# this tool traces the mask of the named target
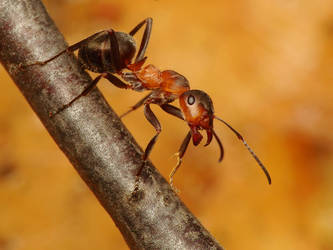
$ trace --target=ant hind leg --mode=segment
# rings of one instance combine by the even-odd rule
[[[23,65],[24,64],[20,65],[21,68],[25,68],[30,66],[39,65],[44,65],[60,56],[61,55],[65,53],[70,53],[75,51],[83,46],[83,45],[102,33],[107,31],[102,31],[92,35],[87,38],[80,41],[74,44],[59,52],[59,53],[52,57],[44,61],[37,61]]]
[[[129,34],[132,36],[134,36],[143,25],[146,24],[146,25],[143,36],[141,41],[140,48],[138,52],[136,57],[135,62],[141,61],[144,57],[144,55],[148,45],[151,33],[152,27],[152,18],[146,18],[146,19],[139,23],[136,27],[131,30]]]
[[[49,115],[50,118],[61,112],[69,107],[77,100],[83,96],[87,95],[97,84],[99,81],[103,76],[103,74],[102,74],[98,76],[82,91],[82,92],[68,103],[64,105],[56,111],[54,112],[50,112]]]
[[[52,117],[57,114],[64,110],[72,105],[75,101],[83,96],[87,95],[97,84],[102,77],[106,78],[107,79],[114,85],[119,88],[126,88],[124,89],[130,88],[130,85],[126,84],[115,76],[109,73],[102,73],[93,80],[82,92],[68,103],[64,105],[59,109],[55,112],[49,114],[50,117]]]

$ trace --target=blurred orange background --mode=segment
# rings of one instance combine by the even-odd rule
[[[139,22],[150,15],[154,21],[152,35],[147,53],[149,62],[162,69],[172,69],[186,76],[192,88],[204,90],[213,98],[216,113],[241,132],[270,171],[273,183],[269,187],[264,175],[241,143],[222,123],[215,122],[215,129],[222,139],[226,153],[222,164],[217,163],[219,152],[215,142],[208,147],[190,145],[180,169],[175,178],[175,184],[181,191],[180,196],[189,208],[225,248],[235,250],[250,249],[263,250],[286,249],[295,250],[333,249],[333,168],[332,100],[333,88],[333,2],[328,0],[314,1],[267,1],[263,0],[245,1],[177,1],[155,0],[120,1],[100,0],[49,0],[44,2],[50,14],[68,42],[72,44],[98,31],[112,27],[116,30],[128,32]],[[5,71],[0,67],[1,92],[0,92],[0,250],[89,249],[129,249],[112,221],[50,137]],[[160,111],[159,107],[153,107],[163,127],[163,131],[150,157],[166,179],[177,160],[173,156],[189,129],[185,123]],[[98,86],[114,109],[120,114],[125,111],[145,94],[118,89],[104,80]],[[145,147],[154,133],[154,129],[145,119],[141,109],[124,118],[124,122],[141,146]],[[136,37],[138,43],[141,38],[141,33]]]

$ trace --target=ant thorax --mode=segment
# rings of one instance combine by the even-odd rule
[[[142,83],[144,87],[145,88],[149,90],[157,89],[161,87],[161,83],[163,82],[162,74],[160,70],[158,68],[151,64],[149,64],[141,70],[134,74],[137,76],[137,77]]]
[[[123,79],[131,85],[131,89],[135,90],[140,92],[144,90],[156,90],[160,89],[161,84],[163,80],[161,76],[161,71],[157,69],[154,65],[149,64],[147,66],[140,70],[127,72],[122,72],[121,75],[122,79]]]

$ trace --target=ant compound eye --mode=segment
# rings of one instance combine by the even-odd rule
[[[189,105],[193,105],[195,102],[195,97],[192,95],[190,95],[187,100],[187,102]]]

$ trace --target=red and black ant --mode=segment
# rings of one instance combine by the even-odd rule
[[[120,117],[122,117],[143,105],[146,119],[152,124],[156,131],[155,136],[151,139],[146,148],[142,157],[143,163],[136,175],[139,176],[155,143],[161,131],[161,126],[157,118],[150,108],[150,104],[157,104],[166,112],[187,122],[190,128],[190,130],[184,140],[177,154],[178,160],[177,164],[170,174],[170,184],[173,185],[173,177],[180,165],[188,145],[192,136],[195,147],[202,141],[202,136],[199,131],[206,130],[207,134],[207,141],[205,146],[210,144],[214,136],[217,141],[220,149],[220,156],[219,161],[222,160],[224,152],[222,144],[219,138],[213,130],[213,122],[214,118],[221,121],[231,129],[244,144],[263,170],[267,178],[269,183],[271,183],[270,175],[264,166],[240,134],[227,123],[214,115],[213,105],[209,96],[201,90],[191,90],[188,82],[186,78],[177,72],[170,70],[161,71],[154,66],[150,64],[141,69],[146,59],[144,55],[149,41],[152,27],[152,18],[147,18],[136,26],[129,34],[121,32],[117,32],[111,29],[99,32],[71,46],[49,59],[43,62],[37,62],[25,66],[39,65],[43,65],[53,60],[66,52],[73,52],[78,49],[78,58],[83,68],[100,74],[80,94],[68,103],[64,105],[54,113],[50,113],[50,118],[69,107],[79,98],[87,94],[95,87],[99,80],[103,77],[109,80],[116,87],[138,91],[151,90],[151,92],[136,104],[127,112]],[[136,46],[133,37],[144,24],[146,25],[139,50],[133,63],[131,63],[136,51]],[[168,104],[179,98],[181,109]],[[128,83],[125,83],[113,74],[117,74]],[[123,72],[126,68],[130,72]]]

